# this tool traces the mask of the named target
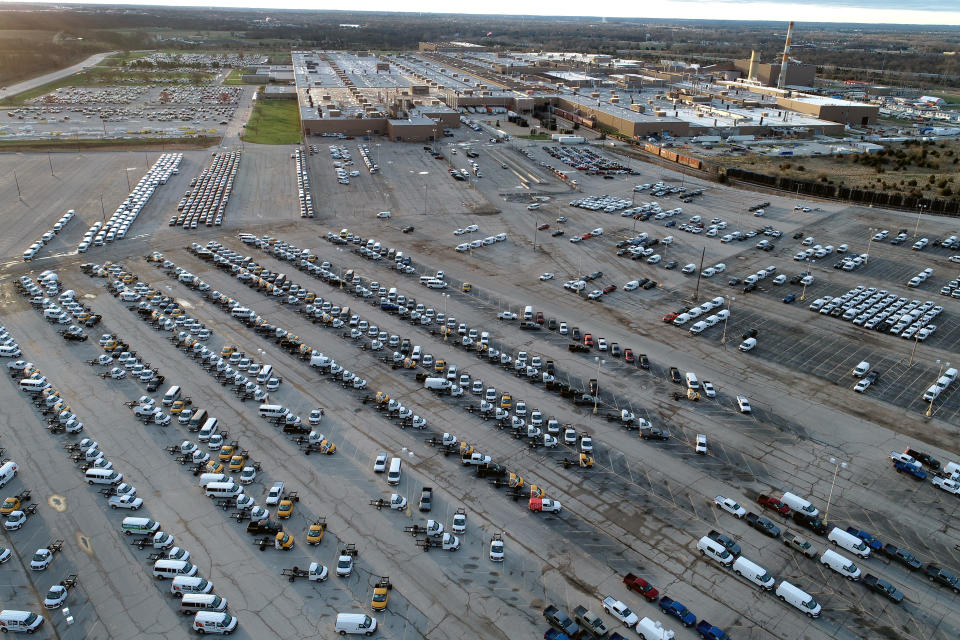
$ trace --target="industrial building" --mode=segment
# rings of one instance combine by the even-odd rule
[[[309,136],[330,133],[387,137],[396,141],[434,141],[443,135],[443,129],[459,127],[461,114],[474,107],[502,107],[522,116],[545,110],[574,124],[634,138],[749,135],[805,137],[843,133],[846,127],[875,124],[880,108],[875,104],[814,95],[797,89],[794,84],[813,85],[813,67],[785,60],[780,66],[759,63],[754,59],[702,68],[668,60],[646,66],[637,61],[570,53],[523,53],[492,51],[463,42],[424,43],[414,52],[387,54],[334,51],[293,51],[293,72],[304,134]]]

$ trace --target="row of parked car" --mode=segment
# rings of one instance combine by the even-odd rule
[[[300,214],[302,218],[313,218],[315,213],[310,186],[305,157],[303,151],[298,147],[293,155],[294,155],[296,166],[296,172]]]
[[[77,247],[78,252],[85,253],[91,245],[98,246],[125,238],[131,226],[159,186],[165,184],[171,176],[179,174],[179,166],[183,157],[183,153],[163,153],[140,180],[127,197],[104,224],[98,222],[91,227]]]
[[[56,223],[35,242],[31,244],[23,254],[23,260],[28,261],[32,260],[44,245],[52,241],[55,236],[60,232],[75,215],[75,210],[69,209],[64,215],[60,217]]]
[[[550,156],[577,170],[584,171],[590,174],[600,174],[604,175],[625,174],[638,175],[637,171],[630,168],[616,160],[612,160],[605,157],[588,147],[579,147],[567,145],[545,145],[541,148]]]
[[[241,157],[241,153],[237,151],[228,152],[213,152],[213,160],[190,184],[190,188],[177,205],[178,214],[170,218],[169,226],[180,226],[184,229],[195,229],[201,224],[208,226],[221,226],[228,201],[233,188]]]
[[[756,499],[760,507],[787,518],[821,536],[826,536],[830,543],[864,559],[869,558],[872,551],[880,552],[912,571],[922,569],[929,580],[937,582],[955,592],[960,592],[960,580],[951,572],[934,563],[922,564],[911,551],[882,542],[867,531],[855,527],[839,528],[821,520],[819,510],[807,500],[790,492],[785,492],[780,498],[763,494]],[[749,526],[772,538],[781,539],[783,543],[811,558],[819,552],[811,543],[789,529],[781,536],[781,529],[769,519],[749,511],[734,500],[721,496],[715,496],[714,505],[740,519],[744,519]],[[839,554],[828,549],[820,557],[820,562],[850,580],[856,581],[864,577],[854,563]],[[887,581],[878,578],[864,582],[868,587],[880,592],[896,602],[902,601],[902,594]],[[709,535],[734,557],[739,554],[739,545],[729,536]],[[923,465],[908,454],[892,452],[890,458],[895,462],[915,467]],[[716,548],[712,558],[722,562],[727,558]],[[953,475],[946,471],[942,476],[957,475],[960,467],[953,463]]]
[[[936,331],[937,325],[931,323],[943,311],[943,307],[931,301],[910,300],[885,290],[859,285],[840,296],[835,297],[825,296],[817,299],[808,307],[811,311],[839,318],[865,328],[883,331],[908,339],[925,340]]]

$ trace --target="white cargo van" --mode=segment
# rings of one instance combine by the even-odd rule
[[[277,405],[261,404],[258,411],[261,417],[272,419],[277,418],[284,418],[290,411],[281,405]]]
[[[686,372],[686,381],[688,389],[695,390],[699,388],[699,382],[694,372]]]
[[[91,468],[86,470],[85,474],[85,478],[89,485],[98,484],[102,484],[115,485],[120,483],[123,479],[123,474],[116,471],[100,468]]]
[[[438,390],[450,389],[452,385],[451,381],[444,378],[436,377],[431,377],[424,380],[424,385],[425,389]]]
[[[176,385],[172,385],[163,396],[162,403],[164,406],[168,406],[172,405],[175,401],[179,399],[181,395],[181,387]]]
[[[209,418],[202,426],[198,434],[198,440],[202,442],[209,441],[212,435],[218,433],[218,420],[215,418]]]
[[[815,517],[819,514],[819,510],[813,506],[810,502],[794,494],[785,491],[781,499],[787,506],[796,511],[800,511],[811,517]]]
[[[165,559],[161,559],[154,562],[153,575],[160,579],[171,579],[180,576],[194,576],[197,572],[197,567],[189,562],[181,560]]]
[[[820,562],[841,575],[852,581],[856,581],[860,579],[861,573],[860,569],[851,561],[843,556],[827,548],[820,558]]]
[[[227,482],[231,481],[231,477],[221,473],[202,473],[198,482],[199,486],[204,487],[213,482]]]
[[[213,584],[202,577],[196,576],[179,576],[173,579],[170,590],[171,594],[178,597],[188,594],[208,594],[212,592],[213,588]]]
[[[766,590],[770,590],[774,588],[775,581],[769,572],[759,565],[741,555],[734,561],[733,566],[734,572]]]
[[[725,566],[730,566],[734,561],[734,556],[721,544],[713,540],[706,536],[699,540],[697,545],[698,549],[703,556],[710,558]]]
[[[778,586],[775,592],[778,598],[790,604],[811,617],[819,617],[822,607],[813,597],[797,587],[786,581],[782,581]]]
[[[352,634],[363,634],[368,636],[374,633],[377,627],[377,621],[376,619],[361,613],[338,613],[335,626],[335,630],[342,635],[349,633]]]
[[[387,480],[388,484],[395,485],[399,484],[401,474],[402,462],[400,458],[396,457],[391,459],[391,461],[387,476]]]
[[[529,306],[525,306],[523,313],[523,320],[533,320],[533,307],[528,305]]]
[[[855,377],[863,377],[870,369],[870,363],[866,361],[861,361],[854,369],[851,374]]]
[[[159,529],[160,524],[150,518],[140,517],[125,517],[122,522],[121,531],[126,535],[134,535],[155,534]]]
[[[206,611],[197,612],[194,618],[193,627],[198,633],[207,634],[218,634],[227,635],[233,632],[238,625],[238,619],[226,613]]]
[[[257,378],[257,382],[261,384],[265,384],[270,378],[273,374],[273,369],[272,365],[265,365],[258,373]]]
[[[46,380],[45,378],[27,378],[20,381],[20,390],[28,393],[35,394],[39,393],[44,389],[51,386]]]
[[[828,535],[828,540],[835,545],[845,549],[863,558],[867,558],[870,554],[870,550],[861,539],[835,526]]]
[[[227,610],[227,600],[214,594],[187,593],[182,596],[180,604],[180,612],[186,615],[192,615],[200,611],[210,611],[221,612]]]
[[[242,493],[242,488],[238,485],[231,481],[225,482],[211,482],[205,486],[204,491],[206,496],[216,498],[233,498]]]
[[[5,632],[24,632],[32,634],[44,624],[44,618],[30,611],[3,609],[0,613],[0,631]]]
[[[0,489],[15,477],[19,469],[19,467],[17,463],[13,461],[6,461],[0,468]]]

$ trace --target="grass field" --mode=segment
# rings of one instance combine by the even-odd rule
[[[161,148],[166,151],[174,150],[205,149],[218,144],[221,138],[216,137],[202,136],[187,138],[140,138],[128,140],[78,140],[58,139],[25,141],[11,140],[0,140],[0,152],[61,150],[59,151],[85,150],[122,150],[139,147]]]
[[[259,99],[256,103],[242,139],[246,142],[260,144],[296,144],[302,140],[298,101],[294,100],[267,100]]]
[[[233,69],[224,80],[223,85],[241,85],[246,84],[242,82],[241,77],[244,69]]]

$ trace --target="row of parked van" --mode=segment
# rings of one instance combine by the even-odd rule
[[[742,555],[733,555],[726,546],[709,537],[705,536],[698,541],[697,546],[701,555],[709,558],[726,567],[730,568],[738,575],[764,590],[774,590],[777,581],[765,568]],[[821,614],[822,606],[810,594],[786,580],[782,580],[775,590],[776,596],[811,617],[817,617]],[[828,550],[824,553],[840,556],[832,551]]]
[[[58,219],[51,229],[46,232],[23,253],[23,261],[31,261],[45,244],[51,242],[56,235],[60,232],[75,215],[75,210],[71,209]]]

